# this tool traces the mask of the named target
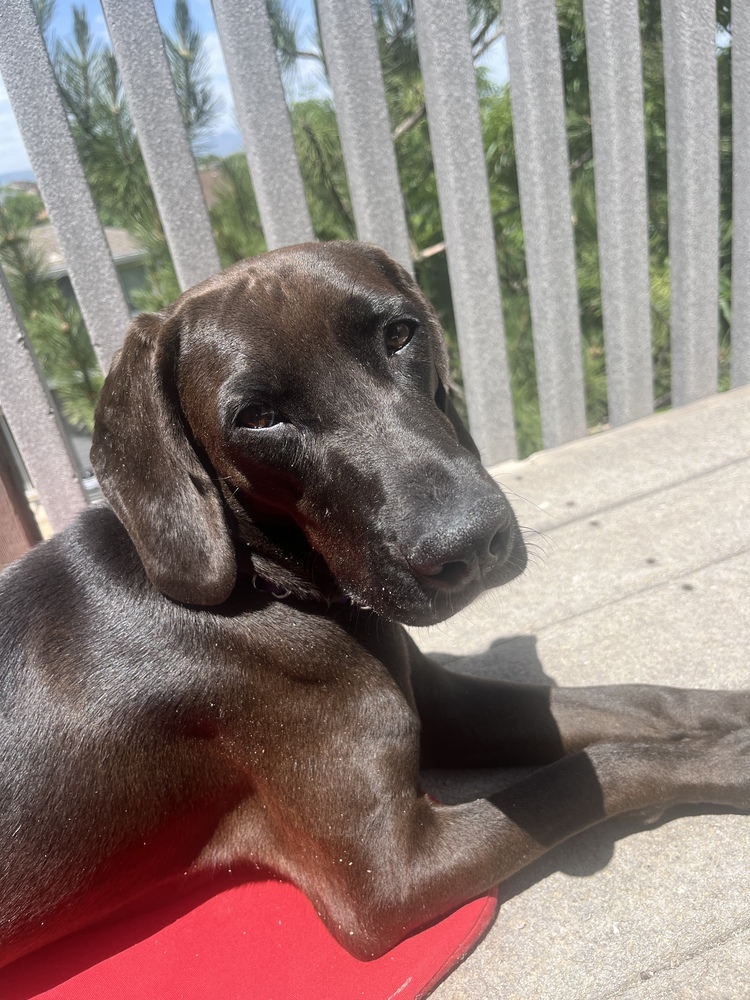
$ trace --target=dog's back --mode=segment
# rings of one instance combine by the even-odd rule
[[[66,530],[29,553],[0,575],[0,843],[3,852],[0,879],[0,943],[4,962],[47,939],[50,923],[70,930],[127,899],[140,879],[163,862],[164,853],[152,841],[139,858],[132,841],[152,829],[160,839],[171,833],[179,844],[179,816],[161,828],[157,816],[172,797],[168,788],[153,787],[171,767],[170,781],[180,784],[180,754],[164,747],[164,717],[173,707],[166,696],[171,684],[178,705],[178,692],[189,686],[185,657],[170,639],[170,622],[183,611],[153,591],[124,528],[108,507],[86,510]],[[146,754],[164,758],[164,767],[143,768],[139,758]],[[78,902],[86,898],[85,913]]]

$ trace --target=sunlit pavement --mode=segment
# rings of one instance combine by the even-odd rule
[[[512,498],[519,520],[526,527],[531,557],[527,573],[509,587],[488,595],[445,625],[414,631],[420,645],[460,670],[562,685],[633,682],[732,689],[750,683],[750,388],[745,387],[492,470]],[[495,925],[474,953],[433,995],[440,1000],[499,998],[506,1000],[631,1000],[745,1000],[750,994],[750,816],[683,812],[650,830],[628,819],[616,820],[577,837],[501,886],[502,904]],[[447,802],[484,793],[509,781],[507,772],[492,775],[428,776],[429,789]]]

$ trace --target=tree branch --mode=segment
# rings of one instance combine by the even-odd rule
[[[500,27],[488,39],[484,40],[478,48],[472,52],[473,58],[475,61],[479,58],[500,38],[504,36],[505,32],[504,28]],[[479,36],[476,41],[479,41]]]
[[[424,103],[400,123],[392,132],[392,138],[395,142],[402,135],[409,131],[424,118],[426,111]]]
[[[446,246],[445,240],[421,251],[415,251],[413,260],[417,263],[444,251]],[[572,174],[592,159],[593,155],[593,151],[589,150],[580,157],[569,164],[569,172]],[[518,211],[520,206],[517,202],[494,213],[492,217],[494,222],[503,217]]]
[[[317,61],[323,65],[325,64],[322,55],[315,51],[295,50],[292,54],[294,58],[298,58],[311,59]]]
[[[442,241],[421,251],[417,251],[414,257],[414,262],[417,263],[423,260],[427,259],[444,251],[446,246],[446,241]]]
[[[425,105],[423,104],[395,127],[392,133],[392,139],[395,141],[421,121],[426,112]],[[504,28],[500,27],[490,38],[485,40],[472,54],[474,60],[478,59],[496,41],[505,34]],[[476,45],[482,38],[486,27],[472,42],[472,46]]]
[[[593,150],[589,149],[578,158],[570,163],[569,168],[569,173],[572,174],[581,168],[593,158]]]

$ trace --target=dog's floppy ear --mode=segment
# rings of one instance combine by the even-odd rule
[[[227,599],[236,583],[236,562],[218,491],[187,437],[181,414],[176,386],[176,362],[180,333],[158,314],[143,314],[132,322],[123,347],[106,378],[97,409],[91,459],[102,490],[127,530],[152,583],[170,598],[187,604],[216,605]]]

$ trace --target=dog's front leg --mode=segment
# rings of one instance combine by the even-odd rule
[[[743,808],[750,807],[750,726],[732,732],[665,739],[657,737],[602,741],[552,762],[493,798],[455,806],[438,806],[419,793],[418,751],[420,735],[416,715],[385,669],[361,655],[348,661],[347,669],[315,686],[284,675],[273,678],[278,690],[263,701],[264,726],[247,726],[251,741],[240,756],[253,770],[253,823],[232,818],[232,853],[272,865],[300,885],[340,944],[362,959],[380,955],[412,931],[500,882],[559,842],[609,816],[684,802],[704,802]],[[423,701],[426,675],[415,683]],[[248,837],[244,852],[238,830],[245,829]],[[258,816],[262,817],[263,837],[258,836]]]
[[[484,767],[546,764],[600,742],[667,741],[712,734],[721,735],[750,725],[750,691],[687,690],[645,685],[620,685],[574,688],[509,683],[454,673],[427,659],[414,645],[410,650],[412,688],[422,724],[422,767]]]
[[[348,802],[348,790],[340,785],[335,807],[316,808],[314,824],[306,832],[315,834],[293,861],[291,874],[314,903],[329,928],[342,945],[363,960],[383,953],[412,931],[511,875],[555,844],[609,816],[677,802],[710,802],[742,808],[750,807],[750,733],[745,731],[722,738],[707,737],[670,743],[602,743],[543,768],[494,798],[456,806],[436,806],[404,784],[391,783],[390,796],[364,816]],[[326,823],[339,836],[325,836]]]

